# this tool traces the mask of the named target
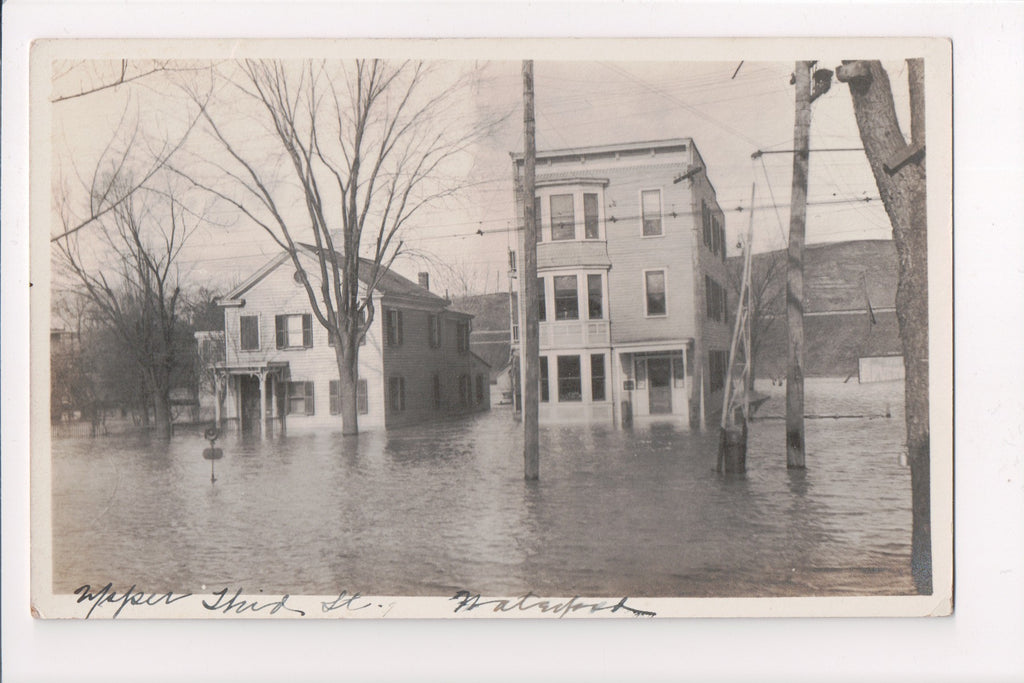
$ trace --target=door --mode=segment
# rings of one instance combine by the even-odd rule
[[[672,413],[671,382],[671,362],[668,357],[661,358],[647,358],[650,414],[668,414]]]
[[[260,390],[258,378],[250,376],[240,376],[239,381],[241,412],[241,427],[243,432],[259,431],[260,426],[259,422],[261,414],[260,407]]]

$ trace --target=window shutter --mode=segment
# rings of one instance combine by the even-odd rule
[[[402,346],[403,340],[403,315],[401,310],[396,311],[397,315],[397,344]]]
[[[312,318],[311,314],[302,314],[303,345],[304,347],[309,348],[313,346],[312,323]]]
[[[366,379],[359,379],[357,382],[357,408],[359,414],[368,414],[368,387]]]
[[[281,349],[287,346],[286,333],[286,316],[282,315],[275,315],[275,328],[276,348]]]
[[[305,404],[307,415],[315,415],[313,381],[304,382]]]

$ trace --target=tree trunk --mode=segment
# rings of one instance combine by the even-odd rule
[[[339,392],[340,408],[342,419],[342,435],[358,435],[358,422],[357,388],[358,384],[358,343],[354,346],[354,350],[346,354],[343,345],[339,342],[335,351],[339,374]]]
[[[922,145],[917,151],[909,150],[898,123],[888,76],[878,61],[846,61],[837,71],[838,79],[849,84],[860,135],[882,200],[891,222],[898,259],[898,281],[896,305],[906,375],[905,391],[907,445],[911,476],[913,529],[911,568],[917,590],[922,594],[932,594],[932,567],[930,521],[930,461],[929,450],[927,238],[926,172],[924,162],[923,65],[920,60],[908,60],[914,143]]]
[[[171,408],[168,388],[156,389],[153,394],[155,433],[160,439],[170,439],[171,433]]]

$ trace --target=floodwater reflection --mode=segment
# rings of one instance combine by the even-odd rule
[[[714,472],[718,431],[692,432],[670,421],[636,425],[630,430],[580,425],[543,427],[540,482],[523,482],[521,425],[504,409],[470,418],[355,438],[329,433],[280,436],[265,440],[227,436],[217,443],[225,452],[212,485],[200,436],[180,434],[167,444],[132,435],[53,441],[54,590],[69,593],[82,584],[125,583],[151,590],[197,591],[229,585],[272,593],[450,595],[461,589],[495,595],[699,596],[892,594],[911,593],[909,471],[897,463],[904,441],[903,417],[807,421],[807,470],[786,470],[782,420],[765,419],[751,425],[746,475],[725,477]],[[899,402],[903,384],[867,386],[809,382],[807,403],[823,413],[874,415]],[[770,417],[782,403],[778,390],[761,413]]]

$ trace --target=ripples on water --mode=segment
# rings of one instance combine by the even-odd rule
[[[904,440],[901,383],[859,386],[829,380],[807,382],[807,411],[826,414],[891,414],[891,418],[807,420],[807,471],[790,472],[785,468],[784,422],[767,418],[751,425],[747,475],[727,478],[714,473],[718,429],[692,433],[669,421],[639,424],[629,431],[579,425],[542,428],[541,482],[528,485],[522,478],[521,426],[506,408],[463,420],[346,439],[333,432],[268,439],[227,437],[219,442],[226,456],[217,463],[217,483],[211,485],[209,463],[200,456],[206,443],[195,434],[176,436],[168,446],[136,435],[53,441],[54,589],[65,593],[84,583],[136,584],[148,590],[202,591],[231,585],[251,591],[334,594],[343,589],[378,594],[449,595],[462,588],[493,595],[635,595],[689,596],[886,594],[911,593],[909,470],[898,463]],[[760,414],[783,415],[783,389],[766,387],[774,394]]]

